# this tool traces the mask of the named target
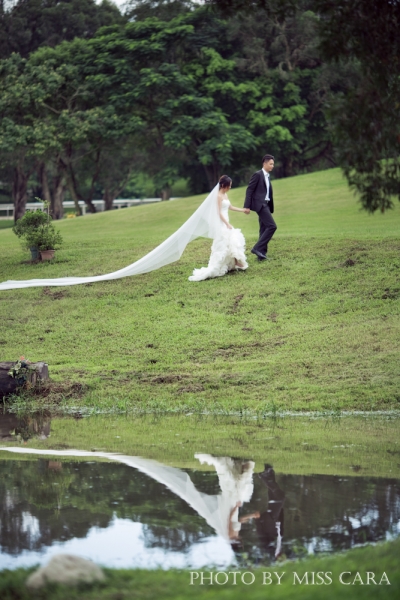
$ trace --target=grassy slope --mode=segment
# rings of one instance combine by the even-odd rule
[[[251,258],[249,271],[199,283],[187,282],[193,268],[207,263],[211,241],[199,239],[189,245],[180,261],[155,272],[123,280],[66,288],[39,288],[1,292],[0,304],[2,360],[12,360],[22,354],[33,360],[47,360],[52,378],[60,381],[81,380],[90,387],[78,403],[104,408],[137,409],[227,410],[276,408],[295,409],[383,408],[398,407],[400,399],[400,378],[398,370],[400,274],[400,209],[372,216],[361,212],[337,169],[275,182],[277,233],[269,248],[274,261],[259,264]],[[137,207],[59,223],[66,242],[53,264],[28,265],[11,230],[0,231],[1,257],[0,280],[98,274],[113,271],[135,261],[168,236],[193,212],[203,198],[197,197],[159,205]],[[233,215],[232,222],[243,229],[250,249],[257,236],[257,216]],[[230,193],[231,203],[241,206],[245,189],[236,189]],[[76,405],[77,398],[64,401]]]
[[[278,600],[335,600],[340,597],[356,600],[362,599],[389,600],[399,598],[400,572],[398,568],[398,554],[400,550],[400,540],[389,544],[356,549],[342,555],[323,558],[316,558],[294,563],[286,563],[272,568],[254,571],[255,579],[253,585],[245,585],[239,582],[235,587],[230,583],[223,585],[190,585],[190,576],[188,572],[176,571],[106,570],[106,584],[84,587],[76,589],[51,587],[37,593],[27,591],[24,584],[29,571],[24,569],[0,572],[0,592],[2,600],[132,600],[136,599],[145,600],[182,600],[202,598],[209,600],[222,599],[237,600],[244,596],[250,600],[263,600],[267,597]],[[307,571],[311,580],[311,572],[331,573],[332,585],[293,585],[295,571],[300,580]],[[280,576],[284,572],[281,585],[262,585],[264,571],[278,571]],[[380,581],[384,572],[391,585],[366,585],[367,578],[366,572],[374,573],[376,582]],[[363,584],[345,585],[339,583],[339,575],[344,572],[349,573],[341,577],[345,582],[353,581],[358,571]],[[247,574],[245,581],[250,581],[251,576]],[[223,577],[219,576],[219,581],[224,581]],[[210,572],[204,568],[205,574]]]

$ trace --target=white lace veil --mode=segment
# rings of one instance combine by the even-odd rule
[[[217,200],[219,185],[218,183],[204,201],[188,220],[173,234],[149,253],[134,263],[118,271],[99,276],[79,277],[68,277],[49,279],[38,279],[14,281],[10,280],[0,284],[0,291],[4,290],[40,286],[65,286],[117,279],[149,272],[158,269],[179,259],[188,243],[198,237],[215,238],[221,226],[221,221],[219,217]]]

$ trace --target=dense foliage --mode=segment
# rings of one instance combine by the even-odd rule
[[[311,0],[307,2],[299,0],[206,0],[207,4],[216,7],[225,14],[250,14],[256,10],[260,10],[276,23],[287,25],[288,18],[296,18],[300,7],[307,7],[317,19],[314,39],[317,53],[324,66],[321,82],[325,80],[324,93],[321,97],[324,113],[329,125],[329,133],[335,149],[335,158],[342,168],[349,184],[359,193],[363,207],[372,212],[379,209],[383,212],[393,205],[392,200],[396,195],[400,200],[400,135],[399,126],[400,86],[400,0]]]
[[[244,182],[267,150],[277,157],[276,173],[279,178],[341,163],[350,183],[361,191],[363,205],[371,211],[390,207],[392,195],[400,194],[398,153],[399,139],[395,120],[399,81],[397,1],[384,3],[384,10],[374,14],[373,2],[350,0],[334,3],[322,0],[292,0],[216,1],[205,7],[186,0],[136,0],[128,4],[124,17],[110,2],[37,0],[18,0],[9,11],[0,3],[0,111],[3,117],[0,127],[1,185],[3,196],[13,195],[16,219],[23,215],[28,194],[41,196],[51,203],[53,218],[62,217],[62,202],[67,192],[79,211],[78,200],[83,200],[94,213],[93,198],[101,193],[109,210],[114,200],[141,172],[153,180],[156,193],[168,199],[173,183],[184,176],[193,192],[204,192],[227,170],[237,183]],[[359,25],[375,18],[378,33]],[[385,42],[377,35],[385,29]],[[379,38],[376,54],[373,44]]]

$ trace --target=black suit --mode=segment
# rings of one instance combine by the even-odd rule
[[[266,200],[267,189],[265,179],[264,170],[262,169],[252,175],[246,193],[244,208],[248,208],[258,213],[260,229],[259,239],[252,249],[263,254],[267,254],[267,245],[275,232],[277,227],[271,213],[274,213],[273,192],[271,181],[269,183],[269,203]]]

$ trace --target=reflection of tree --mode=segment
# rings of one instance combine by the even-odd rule
[[[30,460],[0,460],[0,544],[3,551],[14,555],[25,549],[38,550],[55,542],[85,537],[91,527],[107,528],[115,516],[142,523],[144,543],[148,547],[161,547],[170,551],[185,551],[193,544],[215,533],[214,529],[182,498],[151,477],[125,464],[68,460],[60,462],[42,458]],[[322,549],[345,549],[362,542],[383,539],[388,531],[392,530],[400,518],[400,485],[397,481],[362,477],[343,479],[331,476],[298,476],[277,474],[276,480],[285,496],[285,527],[283,539],[283,552],[287,557],[302,554],[311,543],[317,553]],[[243,543],[241,551],[253,561],[269,562],[271,555],[263,548],[254,521],[241,521],[240,537]],[[254,493],[244,509],[240,509],[239,515],[264,511],[271,499],[268,488],[259,477],[254,477]],[[217,472],[188,471],[192,482],[204,495],[213,496],[220,493]]]
[[[16,554],[25,549],[37,550],[56,541],[66,541],[75,537],[84,538],[91,527],[108,527],[114,515],[145,524],[145,543],[152,546],[159,533],[163,532],[162,540],[166,547],[172,550],[182,550],[200,539],[212,534],[212,530],[187,503],[156,481],[128,466],[93,462],[62,462],[62,469],[49,469],[50,461],[42,458],[28,461],[12,460],[0,462],[0,545],[7,553]],[[201,478],[215,480],[215,474],[203,473]]]
[[[38,437],[42,439],[49,437],[50,433],[51,417],[45,412],[41,413],[37,413],[27,414],[20,416],[11,413],[1,414],[0,417],[0,439],[4,441],[14,441],[17,437],[25,441],[34,437]]]
[[[189,531],[184,528],[171,528],[167,526],[151,526],[145,525],[142,533],[146,547],[153,548],[161,548],[172,551],[184,551],[186,550],[199,541],[199,537],[198,532]]]
[[[280,486],[285,492],[285,534],[283,538],[283,553],[289,557],[301,555],[311,550],[316,552],[348,549],[357,544],[385,539],[387,531],[394,532],[393,527],[400,517],[400,485],[397,481],[371,478],[340,478],[333,476],[301,476],[280,474],[276,476]],[[255,529],[246,524],[242,529],[242,537],[244,541],[244,550],[257,561],[263,556],[263,561],[270,558],[261,552]],[[253,499],[250,503],[250,508],[260,510],[267,500],[266,491],[261,481],[256,478]]]
[[[305,539],[309,539],[315,535],[315,522],[318,521],[318,527],[333,544],[344,544],[343,547],[349,547],[354,529],[350,519],[364,521],[369,527],[371,540],[382,535],[387,528],[388,523],[385,515],[390,506],[395,506],[394,499],[398,497],[399,487],[395,482],[386,484],[383,488],[379,485],[379,480],[368,478],[339,478],[332,476],[322,476],[316,477],[306,476],[298,477],[283,475],[280,477],[281,485],[285,487],[288,507],[286,525],[296,531],[296,537]]]

